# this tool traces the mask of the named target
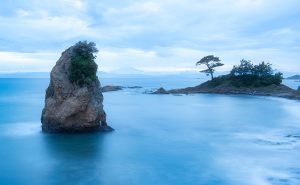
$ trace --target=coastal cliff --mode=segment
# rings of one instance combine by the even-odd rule
[[[76,132],[99,131],[112,131],[113,129],[106,124],[106,114],[103,108],[103,96],[101,90],[101,84],[97,77],[87,85],[79,85],[70,81],[71,67],[71,58],[75,55],[74,46],[72,46],[62,53],[62,55],[53,68],[51,72],[51,77],[49,86],[46,91],[45,102],[45,106],[42,112],[41,120],[42,124],[42,130],[45,132]]]

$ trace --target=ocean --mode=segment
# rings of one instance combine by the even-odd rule
[[[44,103],[45,90],[49,82],[48,78],[0,78],[0,184],[7,185],[50,185],[54,184],[73,185],[220,185],[300,185],[300,102],[281,98],[232,95],[199,94],[191,95],[152,95],[143,93],[162,86],[168,89],[197,85],[202,80],[194,78],[143,77],[139,78],[101,78],[101,85],[143,86],[135,89],[126,88],[121,91],[104,93],[104,107],[107,114],[108,124],[116,130],[110,133],[68,134],[46,134],[41,132],[40,116]],[[291,81],[284,82],[295,89],[299,86],[299,82]]]

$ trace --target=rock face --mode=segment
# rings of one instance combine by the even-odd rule
[[[41,120],[42,124],[42,130],[45,132],[76,132],[99,131],[112,131],[113,129],[106,124],[106,115],[103,109],[103,96],[101,92],[101,85],[98,79],[91,84],[90,85],[81,87],[70,82],[69,78],[71,62],[71,58],[74,53],[73,48],[75,47],[71,47],[63,52],[62,55],[53,68],[51,72],[51,77],[49,86],[46,91],[45,102],[45,106],[42,112]]]

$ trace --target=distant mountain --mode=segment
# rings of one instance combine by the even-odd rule
[[[300,80],[300,75],[295,75],[291,76],[286,78],[286,79],[293,80]]]

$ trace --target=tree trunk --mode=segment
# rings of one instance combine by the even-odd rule
[[[214,78],[212,70],[210,73],[211,75],[211,80],[215,79]]]

